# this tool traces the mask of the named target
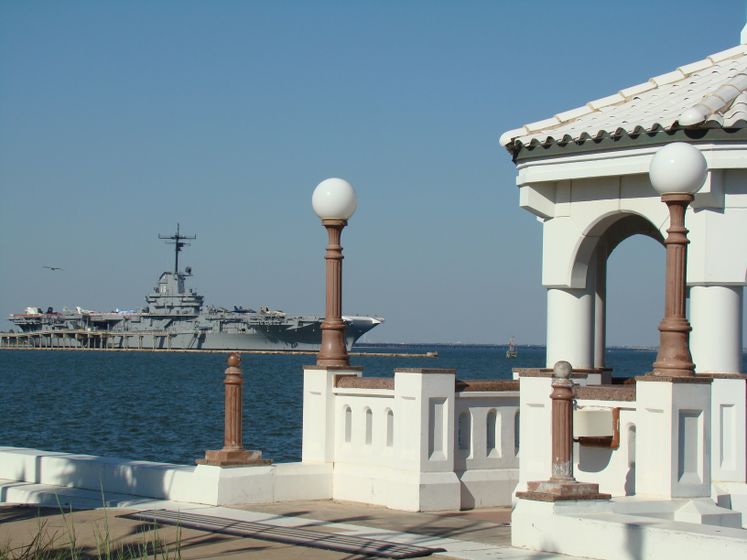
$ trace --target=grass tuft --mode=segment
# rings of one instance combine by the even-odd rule
[[[75,523],[70,511],[66,512],[60,508],[64,526],[64,530],[49,528],[47,520],[37,514],[37,527],[31,540],[27,544],[12,546],[10,542],[0,543],[0,560],[133,560],[137,559],[154,560],[181,560],[181,528],[177,526],[177,535],[174,543],[171,547],[160,538],[158,525],[149,525],[146,530],[140,531],[140,540],[135,542],[116,544],[112,541],[108,519],[109,509],[104,507],[104,524],[94,523],[92,528],[96,546],[86,548],[79,546]]]

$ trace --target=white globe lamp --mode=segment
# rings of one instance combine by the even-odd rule
[[[328,178],[318,184],[313,193],[312,198],[312,206],[316,214],[323,220],[331,219],[348,220],[357,209],[357,199],[355,191],[352,185],[343,179],[337,178]]]
[[[704,156],[698,149],[689,143],[681,142],[674,142],[660,149],[652,159],[649,169],[649,177],[654,188],[660,195],[673,194],[687,194],[694,195],[701,187],[705,180],[707,172],[707,164]]]

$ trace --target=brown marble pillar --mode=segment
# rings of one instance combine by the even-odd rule
[[[543,501],[610,499],[610,494],[600,494],[598,484],[578,482],[573,475],[573,402],[574,396],[573,383],[570,378],[572,371],[571,365],[565,361],[559,361],[554,366],[551,397],[552,439],[552,459],[551,476],[549,480],[527,482],[527,492],[516,492],[519,498]]]
[[[552,383],[553,390],[550,396],[552,403],[551,413],[552,419],[552,462],[551,481],[575,481],[573,474],[573,401],[574,397],[573,384],[570,378],[571,368],[569,362],[557,362],[555,366],[554,377]]]
[[[240,368],[240,355],[236,353],[231,353],[228,358],[224,381],[225,391],[224,440],[224,447],[219,450],[207,450],[204,459],[198,459],[196,463],[217,466],[234,466],[264,464],[268,464],[272,461],[262,459],[262,451],[243,449],[243,385],[242,372]]]
[[[342,259],[341,234],[348,221],[340,219],[325,219],[321,220],[328,233],[328,244],[325,255],[326,267],[326,305],[325,318],[321,325],[322,335],[320,348],[317,358],[317,366],[325,366],[344,367],[349,365],[349,358],[345,342],[345,325],[342,319]]]
[[[666,252],[665,307],[664,317],[659,325],[660,337],[659,351],[653,366],[653,375],[672,377],[693,376],[695,370],[689,347],[689,334],[692,330],[685,313],[686,299],[686,261],[688,240],[687,235],[688,231],[685,227],[685,214],[687,207],[694,198],[692,194],[665,194],[660,198],[668,206],[670,217],[670,226],[667,231],[668,235],[665,241]]]

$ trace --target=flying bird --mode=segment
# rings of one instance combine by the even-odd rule
[[[61,267],[47,266],[45,265],[42,267],[48,269],[52,271],[63,270]]]

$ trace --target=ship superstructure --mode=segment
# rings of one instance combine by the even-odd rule
[[[175,235],[158,237],[174,245],[174,270],[162,273],[155,288],[145,297],[146,307],[139,311],[130,310],[107,312],[95,312],[78,307],[57,312],[50,308],[44,311],[40,308],[28,307],[24,313],[10,315],[9,320],[20,328],[22,332],[38,336],[27,337],[32,346],[50,346],[66,348],[181,349],[232,350],[319,350],[322,317],[306,315],[291,315],[263,306],[257,311],[236,306],[232,310],[204,305],[204,298],[186,285],[192,274],[191,267],[179,271],[179,252],[197,236],[182,236],[178,224]],[[345,338],[349,350],[357,339],[383,321],[382,317],[366,316],[347,316],[342,318],[346,324]]]

